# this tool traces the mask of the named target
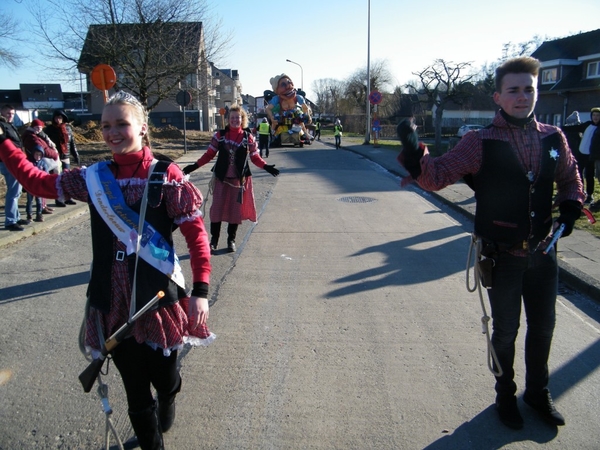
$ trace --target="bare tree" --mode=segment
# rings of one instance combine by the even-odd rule
[[[523,56],[528,56],[540,46],[540,45],[547,39],[539,35],[534,35],[530,40],[516,43],[509,42],[503,45],[502,57],[497,62],[496,66],[498,66],[505,61],[512,58]]]
[[[315,102],[318,107],[320,112],[325,113],[333,114],[337,116],[340,114],[340,108],[345,90],[345,82],[335,79],[328,78],[324,79],[319,79],[312,82],[312,89],[315,93],[317,97]]]
[[[6,15],[0,15],[0,64],[13,68],[18,67],[20,63],[20,58],[18,53],[14,48],[10,46],[11,41],[13,41],[19,31],[19,25],[14,17]]]
[[[471,67],[471,62],[457,63],[447,62],[442,59],[437,59],[434,63],[421,71],[412,73],[419,78],[419,84],[408,84],[407,87],[412,92],[416,94],[424,94],[427,102],[431,105],[434,112],[435,142],[435,146],[438,151],[441,149],[441,134],[443,113],[446,105],[450,102],[460,104],[471,95],[466,87],[467,85],[472,86],[469,82],[473,77],[473,75],[466,74]]]
[[[347,80],[345,95],[353,109],[365,112],[367,97],[367,68],[365,67],[355,71]],[[379,60],[372,63],[369,70],[370,82],[370,91],[382,91],[390,87],[393,78],[389,71],[386,60]]]
[[[36,22],[35,32],[44,45],[39,49],[47,66],[72,73],[76,69],[88,72],[96,65],[102,63],[112,65],[118,73],[118,88],[131,91],[151,110],[166,98],[172,98],[182,84],[196,90],[196,98],[206,96],[210,87],[203,82],[195,83],[191,79],[201,70],[207,71],[209,61],[213,62],[223,55],[231,36],[221,33],[221,23],[211,18],[207,0],[45,0],[43,8],[39,3],[29,8]]]

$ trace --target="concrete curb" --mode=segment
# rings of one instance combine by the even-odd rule
[[[52,228],[82,215],[88,213],[87,204],[79,202],[73,206],[68,206],[66,212],[56,213],[57,207],[51,219],[49,216],[44,216],[45,222],[32,222],[24,227],[24,230],[16,232],[3,230],[0,234],[0,248],[17,242],[30,236],[42,233]]]

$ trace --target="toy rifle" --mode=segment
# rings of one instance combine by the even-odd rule
[[[159,291],[156,296],[135,314],[111,336],[106,340],[101,351],[102,358],[94,359],[84,371],[79,375],[79,379],[86,393],[90,391],[103,365],[107,355],[125,338],[133,326],[133,323],[142,315],[155,305],[165,295],[163,291]]]
[[[563,222],[554,232],[553,232],[551,240],[546,248],[543,252],[543,254],[548,254],[562,235],[565,229],[565,226]]]

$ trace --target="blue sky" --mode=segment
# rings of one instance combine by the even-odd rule
[[[418,72],[438,58],[451,62],[472,62],[475,67],[501,58],[503,44],[528,41],[537,35],[551,39],[600,28],[600,0],[504,0],[500,2],[430,0],[423,2],[400,0],[371,0],[370,58],[372,63],[377,60],[385,60],[397,86],[414,80],[413,72]],[[310,98],[312,81],[322,78],[345,79],[358,69],[366,67],[368,34],[368,0],[306,0],[294,8],[291,3],[268,1],[228,0],[219,2],[211,0],[224,28],[234,34],[229,55],[216,63],[217,67],[238,69],[244,93],[259,97],[265,89],[270,89],[269,78],[286,72],[299,88],[302,83]],[[19,70],[0,69],[0,89],[17,89],[20,83],[61,82],[31,63],[24,63]],[[28,16],[25,4],[33,0],[0,0],[0,14],[15,14],[23,19]],[[35,52],[26,38],[18,45],[23,53],[33,57]],[[63,90],[78,90],[79,83],[63,84]],[[287,58],[303,66],[288,63]]]

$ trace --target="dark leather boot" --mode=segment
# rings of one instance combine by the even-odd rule
[[[176,413],[175,408],[175,398],[181,389],[181,377],[175,390],[168,394],[163,394],[157,391],[158,405],[158,416],[161,429],[163,433],[167,432],[172,426],[174,422]]]
[[[234,252],[236,251],[236,247],[235,242],[238,226],[238,224],[228,224],[227,233],[228,231],[228,251],[230,252]]]
[[[158,420],[155,402],[152,406],[141,411],[133,412],[129,410],[129,415],[132,426],[137,438],[139,446],[143,450],[164,450],[164,446],[160,426]]]
[[[210,226],[211,238],[210,244],[211,254],[215,254],[213,253],[216,252],[220,235],[221,222],[211,222]]]

